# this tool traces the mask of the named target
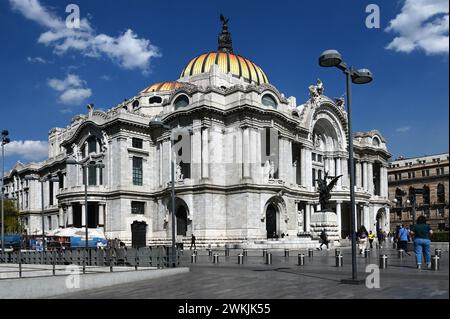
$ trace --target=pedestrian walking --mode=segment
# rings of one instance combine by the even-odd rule
[[[193,233],[191,236],[191,244],[190,249],[191,251],[193,246],[194,246],[194,250],[196,250],[196,238]]]
[[[329,247],[329,245],[328,247],[329,242],[325,229],[322,229],[320,236],[321,241],[321,245],[320,245],[319,249],[322,250],[322,246],[325,245],[326,245],[328,251]]]
[[[364,250],[367,248],[368,234],[368,233],[364,225],[362,225],[357,233],[359,250],[360,254],[363,254]]]
[[[430,226],[426,222],[425,216],[419,216],[416,225],[413,225],[410,232],[414,239],[414,246],[416,258],[417,269],[421,269],[422,260],[422,256],[424,255],[426,264],[427,264],[427,268],[431,268],[431,262],[430,243],[431,245],[430,236],[432,232]]]
[[[375,236],[373,232],[371,231],[370,230],[368,237],[370,245],[370,249],[373,249],[373,243]],[[380,244],[381,246],[381,243]]]
[[[410,255],[407,250],[407,245],[409,237],[409,232],[407,228],[402,224],[399,231],[398,246],[398,250],[402,249],[409,255]]]

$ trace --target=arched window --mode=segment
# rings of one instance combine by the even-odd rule
[[[160,104],[162,102],[162,98],[158,96],[154,96],[149,99],[149,104]]]
[[[177,109],[189,105],[189,100],[187,96],[185,95],[181,95],[175,100],[174,105],[176,110]]]
[[[134,110],[136,108],[139,107],[139,101],[137,100],[135,100],[132,105]]]
[[[275,99],[269,94],[265,94],[262,98],[262,104],[265,106],[271,107],[276,109],[277,107],[277,103]]]
[[[380,140],[376,137],[375,136],[372,140],[372,142],[373,146],[374,146],[378,147],[380,144]]]
[[[441,183],[440,182],[437,186],[437,199],[438,203],[445,203],[445,186]]]
[[[423,188],[423,204],[426,205],[430,205],[430,188],[426,185],[424,185]]]

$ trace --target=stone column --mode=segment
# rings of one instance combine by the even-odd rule
[[[362,186],[362,176],[361,163],[359,161],[355,161],[356,165],[355,166],[355,185],[357,188],[361,188]]]
[[[59,209],[59,219],[58,217],[59,224],[59,228],[64,227],[64,210],[62,206],[60,206]]]
[[[336,213],[337,217],[338,233],[339,239],[341,238],[342,234],[341,229],[342,231],[342,221],[341,210],[341,206],[342,202],[341,201],[337,201],[336,204]]]
[[[163,184],[163,144],[161,141],[159,144],[159,152],[158,156],[159,164],[159,186],[162,186]]]
[[[311,214],[311,206],[308,202],[305,206],[305,228],[306,232],[310,232],[310,228]]]
[[[334,158],[330,158],[329,161],[329,167],[330,175],[332,176],[336,176],[336,175],[335,159]]]
[[[249,129],[250,128],[246,127],[242,129],[242,144],[243,150],[242,148],[243,160],[243,179],[251,177],[250,176],[250,171],[249,162],[250,158],[249,153]]]
[[[341,160],[342,174],[343,174],[342,179],[342,185],[348,187],[349,187],[350,184],[349,179],[349,171],[348,162],[346,158],[342,158]]]
[[[192,155],[191,174],[191,178],[195,180],[200,180],[202,175],[201,174],[202,152],[202,140],[201,127],[196,127],[193,129],[192,140]],[[193,124],[197,124],[198,126],[198,123]]]
[[[205,127],[202,131],[202,179],[208,179],[209,177],[209,149],[208,145],[209,141],[209,129]],[[248,130],[247,133],[248,135]]]
[[[103,227],[104,225],[104,206],[103,204],[99,204],[98,211],[98,225],[99,227]]]
[[[341,171],[341,158],[336,158],[336,163],[335,168],[336,166],[336,171],[335,176],[338,176],[342,174]],[[342,178],[345,176],[342,176],[342,177],[338,179],[337,184],[336,186],[337,190],[341,190],[342,186]]]
[[[306,178],[306,150],[303,146],[301,149],[301,153],[300,162],[298,165],[300,165],[301,174],[300,179],[301,177],[301,184],[302,186],[306,186],[307,185]]]
[[[306,175],[306,181],[305,186],[306,186],[311,190],[313,185],[312,178],[312,164],[311,153],[311,149],[307,148],[305,150],[305,168],[306,172],[305,177]]]
[[[87,208],[84,202],[80,204],[82,209],[81,214],[82,221],[81,225],[82,227],[86,227],[86,222],[87,222],[85,217],[86,215],[86,210]]]
[[[366,228],[368,231],[371,227],[370,222],[370,218],[369,213],[370,215],[369,207],[368,205],[364,205],[363,208],[363,224]]]
[[[362,163],[363,171],[363,189],[366,191],[368,191],[368,164],[366,161]]]
[[[73,225],[73,206],[71,205],[70,204],[67,208],[67,225],[68,227],[72,227]]]
[[[385,166],[381,166],[380,175],[380,195],[386,198],[388,197],[388,182],[387,169]]]
[[[367,165],[367,171],[368,187],[368,191],[372,196],[374,193],[373,174],[373,163],[369,162]]]

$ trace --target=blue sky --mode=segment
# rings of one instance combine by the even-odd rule
[[[331,97],[341,96],[345,91],[344,75],[336,69],[319,68],[317,58],[324,49],[334,48],[340,51],[349,65],[370,68],[376,80],[368,85],[353,86],[353,131],[366,131],[376,128],[383,134],[394,157],[401,155],[409,157],[448,151],[449,120],[448,65],[448,0],[359,1],[355,0],[323,1],[230,1],[105,0],[61,1],[39,0],[2,0],[0,4],[1,75],[0,79],[1,99],[0,129],[8,129],[13,143],[7,148],[6,169],[11,168],[17,160],[26,162],[45,159],[45,144],[50,128],[67,126],[73,116],[86,112],[86,103],[94,103],[96,108],[108,109],[153,83],[168,80],[176,80],[186,63],[197,54],[217,49],[217,36],[220,31],[219,13],[230,18],[229,27],[232,34],[234,51],[252,60],[266,72],[271,83],[287,96],[296,96],[299,104],[308,99],[308,87],[319,78],[324,82],[325,94]],[[67,16],[66,7],[70,2],[79,6],[82,22],[80,31],[68,32],[63,26]],[[380,28],[366,28],[366,6],[373,3],[380,7]]]

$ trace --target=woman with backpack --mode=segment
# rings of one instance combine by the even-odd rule
[[[367,248],[368,234],[368,233],[365,227],[362,225],[359,230],[357,234],[358,238],[358,242],[359,250],[360,254],[363,254],[364,250]]]

